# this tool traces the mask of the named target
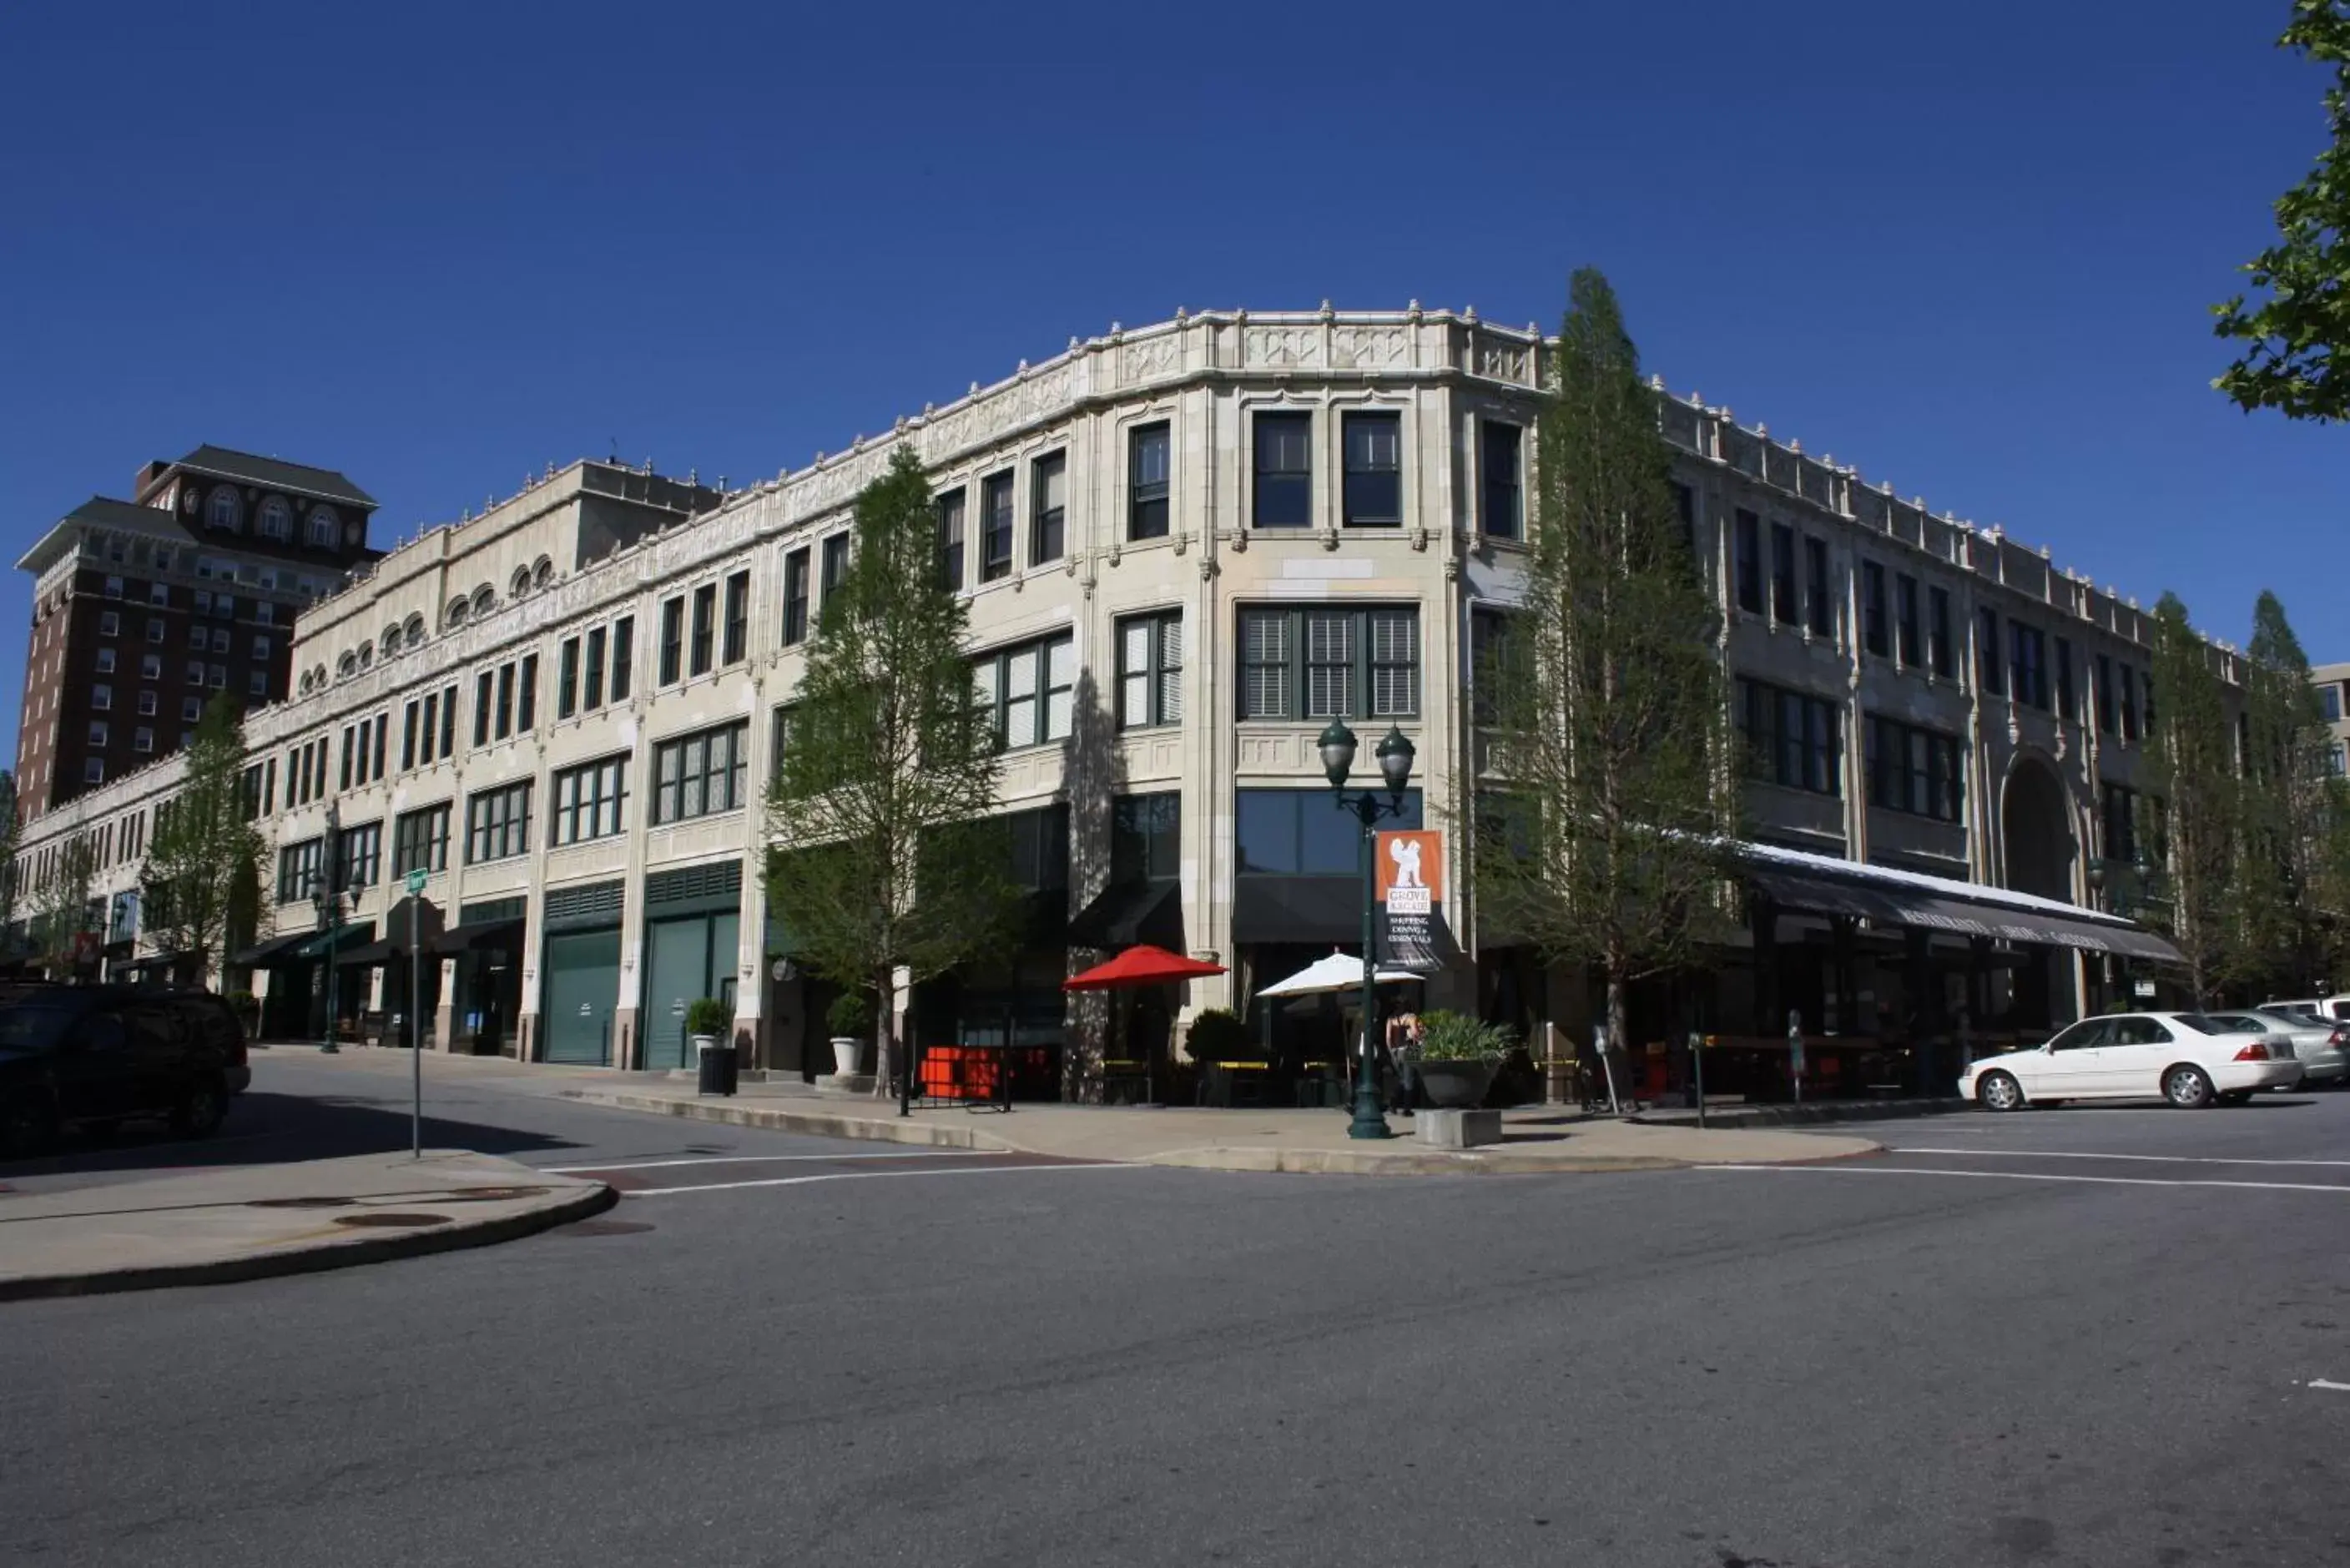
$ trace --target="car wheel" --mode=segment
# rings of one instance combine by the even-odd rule
[[[2019,1083],[2012,1075],[2003,1072],[1992,1072],[1982,1076],[1978,1085],[1978,1101],[1984,1108],[1996,1112],[2010,1112],[2022,1108],[2026,1102]]]
[[[44,1094],[29,1094],[0,1102],[0,1156],[24,1158],[44,1154],[55,1147],[60,1131],[55,1106]]]
[[[202,1079],[187,1089],[171,1113],[170,1123],[173,1131],[185,1137],[208,1137],[218,1129],[225,1116],[226,1097],[218,1080]]]
[[[2199,1069],[2189,1064],[2174,1068],[2164,1076],[2163,1086],[2165,1096],[2173,1106],[2189,1109],[2204,1108],[2213,1105],[2215,1098],[2213,1086],[2207,1075]]]

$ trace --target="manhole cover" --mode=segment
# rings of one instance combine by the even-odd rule
[[[485,1186],[453,1189],[441,1196],[446,1200],[482,1202],[513,1199],[542,1195],[551,1189],[540,1186]]]
[[[650,1222],[613,1220],[591,1219],[579,1221],[557,1231],[555,1234],[568,1236],[599,1237],[644,1233],[656,1228]]]
[[[335,1222],[344,1226],[375,1228],[427,1228],[451,1222],[449,1217],[433,1214],[388,1211],[376,1211],[338,1216]]]
[[[347,1197],[319,1196],[253,1200],[245,1206],[267,1209],[322,1209],[351,1206],[356,1200]]]

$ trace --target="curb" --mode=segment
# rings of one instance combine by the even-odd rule
[[[265,1278],[332,1271],[403,1258],[488,1246],[523,1238],[599,1213],[618,1204],[619,1193],[606,1184],[596,1183],[557,1203],[498,1219],[379,1236],[356,1236],[286,1251],[181,1264],[0,1281],[0,1303],[114,1293],[152,1289],[238,1282]]]
[[[632,1094],[627,1091],[564,1090],[558,1097],[611,1108],[666,1115],[684,1119],[848,1139],[995,1152],[1045,1153],[976,1130],[909,1119],[852,1116],[835,1112],[795,1110]]]
[[[1801,1106],[1750,1106],[1708,1112],[1706,1130],[1822,1125],[1847,1122],[1906,1119],[1961,1112],[1972,1108],[1970,1101],[1958,1097],[1939,1097],[1932,1099],[1882,1102],[1835,1102]],[[1669,1116],[1642,1112],[1625,1118],[1638,1125],[1699,1130],[1693,1112],[1676,1112]]]
[[[1351,1150],[1211,1147],[1168,1152],[1138,1159],[1130,1163],[1167,1168],[1263,1173],[1321,1175],[1487,1175],[1506,1177],[1551,1174],[1651,1171],[1688,1168],[1690,1162],[1657,1157],[1517,1157],[1505,1164],[1474,1151],[1446,1152],[1434,1150],[1385,1153]]]

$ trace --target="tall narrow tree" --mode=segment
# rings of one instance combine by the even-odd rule
[[[0,944],[6,944],[19,916],[24,889],[19,887],[21,872],[15,863],[22,835],[15,776],[11,771],[0,770]]]
[[[1640,379],[1637,352],[1606,277],[1587,268],[1575,274],[1538,427],[1537,520],[1520,602],[1483,671],[1491,701],[1480,701],[1502,796],[1473,813],[1472,882],[1484,919],[1513,932],[1552,961],[1596,970],[1604,980],[1608,1038],[1619,1047],[1626,1039],[1628,990],[1638,980],[1689,965],[1721,931],[1725,837],[1735,819],[1735,788],[1719,647],[1720,618],[1692,562],[1668,481],[1671,451],[1659,434],[1658,398]]]
[[[887,1093],[894,1067],[901,1071],[890,1005],[899,971],[916,983],[995,950],[1007,934],[1022,897],[1009,878],[1008,843],[994,813],[1000,769],[993,706],[978,698],[966,642],[967,606],[941,584],[934,504],[919,460],[901,444],[885,472],[857,498],[854,552],[842,582],[826,597],[766,804],[770,907],[801,960],[820,977],[874,997],[879,1066],[875,1091]]]
[[[87,833],[73,835],[56,847],[50,865],[30,890],[31,936],[34,952],[54,974],[72,972],[78,963],[78,938],[98,929],[89,905],[97,865],[94,844]]]
[[[209,977],[227,950],[234,931],[249,932],[257,905],[259,868],[266,846],[252,824],[244,788],[244,753],[240,715],[224,696],[215,697],[203,711],[185,755],[183,784],[159,810],[140,870],[142,926],[161,950],[175,954],[200,977]]]
[[[2245,858],[2237,878],[2239,966],[2246,976],[2271,989],[2303,990],[2326,980],[2326,956],[2339,925],[2340,872],[2333,857],[2342,838],[2343,792],[2326,774],[2325,758],[2330,741],[2304,651],[2276,595],[2263,590],[2256,604],[2245,669],[2243,836]]]
[[[2185,959],[2189,986],[2198,1007],[2210,1004],[2219,987],[2226,982],[2239,950],[2230,929],[2239,825],[2234,750],[2215,652],[2191,627],[2187,606],[2176,594],[2165,592],[2156,610],[2151,687],[2161,698],[2147,741],[2148,790],[2159,802],[2150,851],[2163,864],[2165,898],[2146,909],[2147,922],[2163,929]]]

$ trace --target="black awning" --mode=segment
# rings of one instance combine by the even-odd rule
[[[2175,962],[2181,957],[2172,945],[2152,932],[2082,909],[2078,917],[1962,895],[1968,884],[1953,884],[1950,894],[1887,882],[1866,884],[1773,867],[1748,869],[1747,879],[1772,901],[1790,909],[1869,919],[1876,923],[1972,938],[2054,946]]]
[[[426,943],[430,950],[444,955],[489,949],[519,950],[526,922],[520,918],[461,924],[449,929]]]
[[[378,940],[353,947],[347,948],[336,955],[334,961],[338,965],[352,966],[380,965],[388,962],[396,953],[393,944],[387,940]]]
[[[232,955],[228,961],[234,965],[265,968],[294,960],[294,950],[311,940],[317,933],[314,931],[300,931],[270,939]]]
[[[308,933],[291,955],[296,958],[317,959],[336,951],[366,943],[373,937],[374,923],[370,919],[347,923],[328,931]]]
[[[1105,888],[1068,922],[1068,944],[1073,946],[1100,949],[1121,948],[1147,941],[1176,952],[1183,950],[1179,883],[1173,878],[1158,878],[1139,883],[1114,884]]]

